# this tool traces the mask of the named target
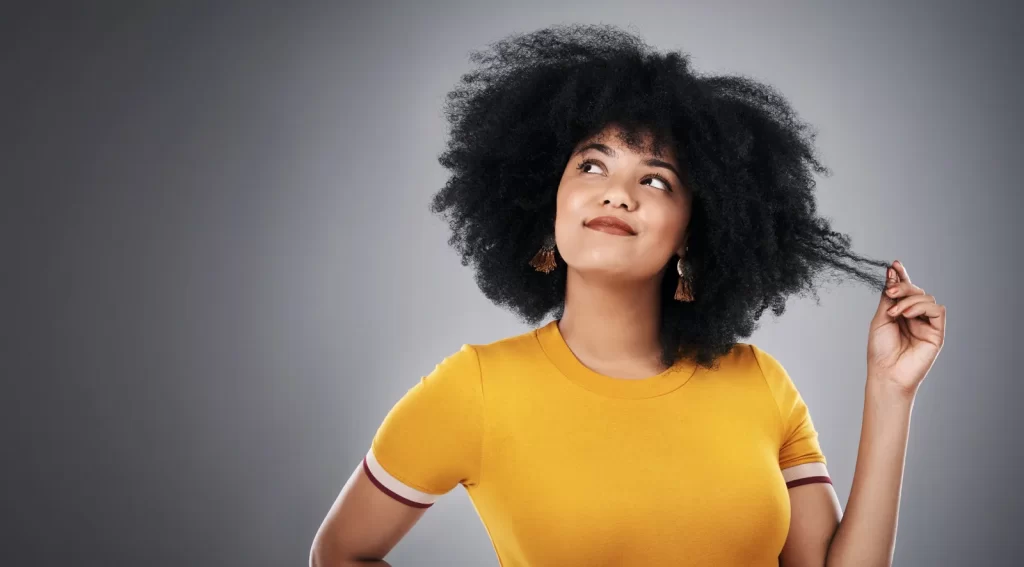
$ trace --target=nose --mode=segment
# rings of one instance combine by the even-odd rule
[[[625,206],[626,210],[633,210],[635,207],[635,202],[632,193],[627,185],[628,181],[623,182],[613,182],[609,183],[603,195],[604,199],[603,204],[611,204],[617,207]]]

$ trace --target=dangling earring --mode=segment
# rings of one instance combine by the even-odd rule
[[[529,264],[534,267],[537,271],[548,273],[555,269],[556,265],[555,256],[555,238],[553,234],[549,234],[545,239],[543,246],[531,260]]]
[[[677,263],[677,271],[680,277],[675,293],[674,299],[679,301],[688,302],[693,301],[692,282],[693,278],[692,273],[692,269],[689,263],[684,262],[682,256]],[[688,251],[688,245],[685,250]]]

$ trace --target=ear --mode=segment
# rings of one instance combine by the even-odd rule
[[[682,242],[679,248],[677,249],[676,254],[681,257],[685,258],[687,250],[688,242],[688,232],[683,237]]]

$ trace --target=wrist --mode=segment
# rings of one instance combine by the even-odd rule
[[[901,401],[912,402],[915,398],[918,390],[919,384],[912,386],[907,386],[895,380],[882,376],[869,374],[866,383],[865,389],[867,394],[888,399]]]

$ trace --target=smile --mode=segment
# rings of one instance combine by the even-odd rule
[[[620,236],[635,236],[627,231],[623,229],[602,224],[595,224],[593,225],[586,225],[586,228],[597,231]]]

